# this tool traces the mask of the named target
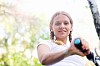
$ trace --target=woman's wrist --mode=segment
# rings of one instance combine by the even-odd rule
[[[64,58],[65,58],[71,55],[71,54],[67,48],[64,52]]]

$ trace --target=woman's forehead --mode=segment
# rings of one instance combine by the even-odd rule
[[[65,15],[61,14],[59,15],[57,15],[54,19],[54,21],[57,20],[55,21],[59,20],[57,21],[61,20],[65,20],[70,21],[69,17]]]
[[[62,18],[60,17],[65,18],[63,17],[67,18],[66,17],[68,18],[68,16],[64,14],[61,14],[57,15],[53,18]]]

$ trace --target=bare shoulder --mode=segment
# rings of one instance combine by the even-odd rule
[[[49,46],[45,44],[42,44],[38,45],[37,49],[38,47],[38,50],[44,50],[49,49]]]

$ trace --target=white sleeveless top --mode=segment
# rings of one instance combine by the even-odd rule
[[[58,62],[51,65],[46,65],[49,66],[85,66],[85,63],[81,56],[77,55],[72,55],[70,56],[69,56],[65,58]],[[58,45],[49,40],[44,40],[40,42],[39,45],[42,44],[43,44],[47,45],[50,49],[50,51],[54,52],[58,52],[64,50],[65,50],[65,49],[70,47],[70,43],[68,41],[67,44],[64,46]]]

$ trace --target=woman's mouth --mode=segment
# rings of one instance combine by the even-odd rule
[[[67,32],[64,30],[62,30],[57,32],[63,33]]]

